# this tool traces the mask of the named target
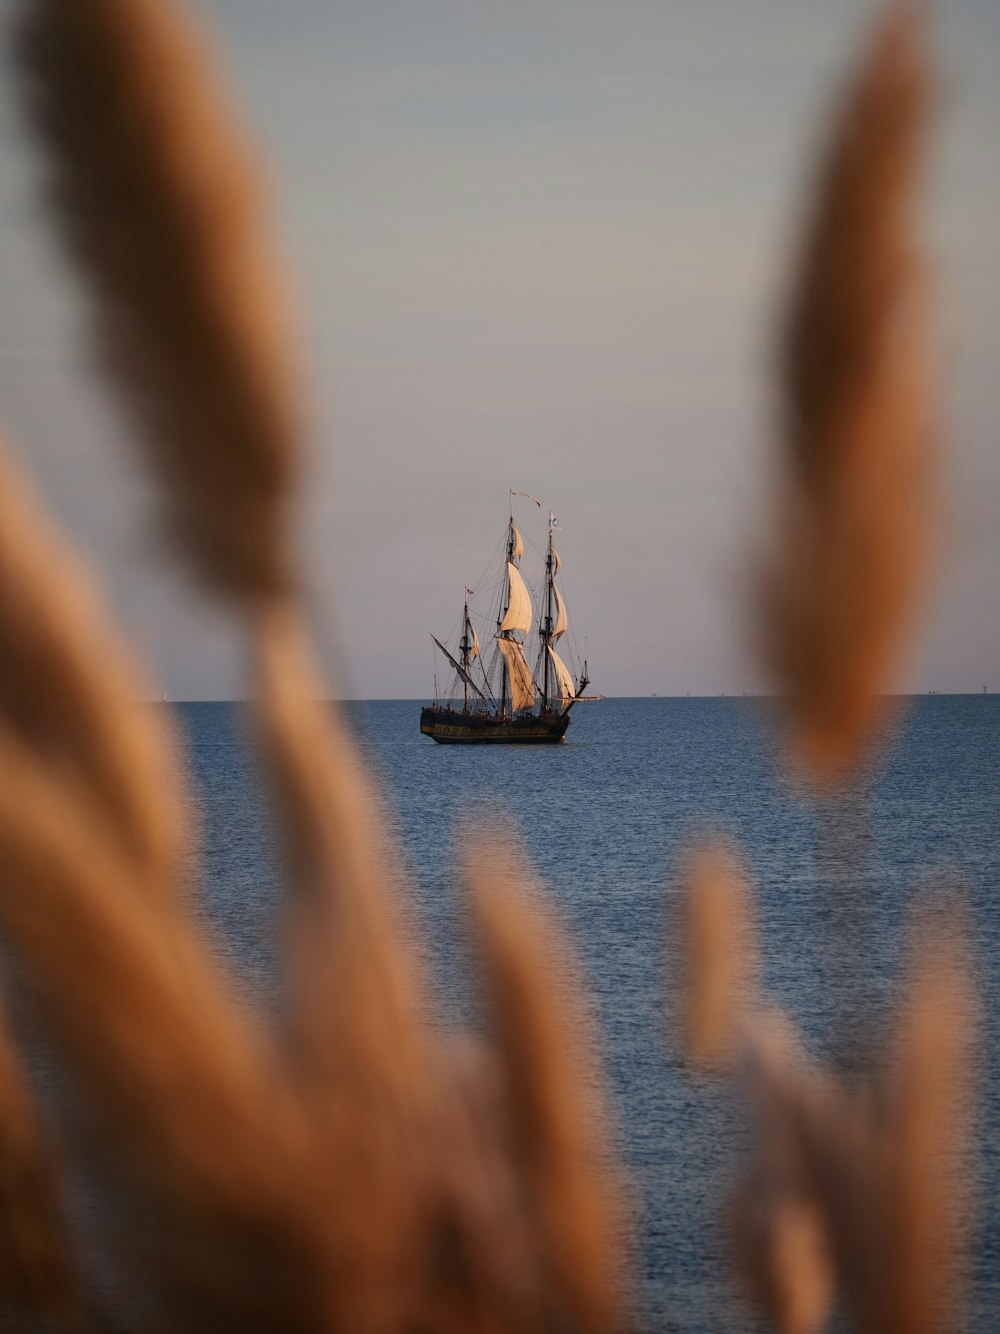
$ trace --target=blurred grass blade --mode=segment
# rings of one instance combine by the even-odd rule
[[[931,512],[929,484],[930,394],[926,320],[913,232],[913,212],[929,104],[929,79],[920,12],[915,4],[897,2],[885,12],[840,107],[817,186],[784,339],[784,478],[760,595],[762,648],[776,687],[787,697],[793,749],[809,775],[821,783],[841,782],[863,758],[885,705],[881,696],[894,687],[901,650],[923,586]]]
[[[30,746],[48,769],[59,773],[132,864],[138,886],[146,893],[176,893],[184,876],[190,821],[174,760],[181,747],[162,711],[140,703],[151,694],[116,636],[80,566],[46,522],[6,460],[0,459],[0,641],[4,665],[0,677],[0,723]]]
[[[596,1052],[579,983],[567,959],[563,940],[538,896],[528,890],[524,866],[510,848],[478,836],[465,851],[486,974],[490,1024],[500,1061],[502,1086],[510,1127],[512,1153],[519,1168],[531,1225],[535,1231],[544,1289],[549,1288],[554,1326],[597,1332],[619,1328],[623,1321],[624,1231],[621,1188],[610,1159],[609,1132],[593,1062]]]
[[[254,597],[288,587],[287,512],[299,417],[283,291],[262,221],[258,184],[248,148],[233,127],[201,36],[177,0],[31,0],[19,6],[15,40],[33,120],[50,153],[53,205],[66,243],[93,295],[92,324],[101,357],[131,414],[131,420],[164,487],[165,522],[178,553],[210,587]]]

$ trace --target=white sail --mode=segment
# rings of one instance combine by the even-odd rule
[[[535,685],[530,668],[524,656],[521,645],[515,641],[501,638],[497,642],[507,663],[512,707],[512,711],[531,708],[535,701]]]
[[[551,546],[551,550],[553,561],[553,575],[557,574],[561,567],[561,560],[554,546]]]
[[[553,583],[552,590],[556,605],[556,617],[552,628],[551,637],[553,641],[558,640],[566,631],[568,627],[568,622],[566,608],[561,595]]]
[[[530,632],[532,624],[533,610],[530,594],[520,572],[512,563],[508,562],[509,586],[510,594],[508,608],[499,629],[503,631],[519,630],[526,634]]]
[[[520,532],[511,519],[510,525],[511,531],[514,539],[513,552],[514,559],[520,560],[523,554],[523,541]]]
[[[555,672],[559,690],[561,705],[564,709],[576,696],[575,687],[570,673],[565,664],[553,648],[549,645],[548,652]]]
[[[470,621],[468,624],[472,634],[471,647],[469,651],[470,660],[480,656],[480,648],[477,634]]]

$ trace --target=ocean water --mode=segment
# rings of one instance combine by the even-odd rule
[[[746,1149],[747,1126],[724,1084],[690,1077],[673,1038],[670,1009],[677,954],[670,918],[679,866],[691,842],[707,829],[737,842],[756,888],[766,991],[793,1018],[813,1052],[848,1065],[889,1015],[903,957],[907,922],[916,904],[954,898],[964,904],[983,1004],[975,1176],[978,1216],[967,1327],[983,1334],[1000,1323],[1000,1085],[995,1060],[1000,1012],[1000,698],[934,695],[909,701],[862,792],[822,816],[781,774],[763,701],[748,699],[613,699],[577,707],[566,744],[558,747],[442,747],[419,735],[417,702],[377,701],[347,707],[386,800],[386,831],[406,865],[398,883],[432,974],[441,1024],[473,1022],[475,962],[466,945],[455,839],[469,817],[518,829],[543,885],[567,926],[594,1003],[601,1052],[615,1104],[618,1143],[631,1183],[631,1249],[639,1329],[703,1332],[755,1327],[730,1277],[726,1207]],[[275,852],[240,705],[176,705],[186,735],[203,835],[205,919],[221,950],[264,1005],[280,991],[275,937],[281,904]]]

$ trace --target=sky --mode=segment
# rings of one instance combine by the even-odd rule
[[[813,155],[829,108],[873,11],[855,0],[265,0],[202,0],[195,6],[268,173],[274,223],[297,299],[309,439],[296,533],[318,644],[344,696],[426,698],[431,688],[430,632],[446,635],[459,617],[462,594],[503,534],[510,488],[533,493],[559,515],[565,589],[577,640],[587,636],[593,689],[609,695],[738,692],[760,686],[747,645],[746,568],[766,525],[765,486],[775,441],[774,341]],[[89,561],[156,687],[176,699],[241,697],[247,690],[243,641],[232,616],[181,581],[157,540],[153,506],[112,399],[90,368],[81,300],[42,207],[37,153],[24,131],[10,77],[0,80],[0,428],[68,535]],[[1000,374],[1000,5],[994,0],[942,0],[933,8],[940,96],[923,218],[935,298],[947,523],[933,595],[899,689],[1000,690]],[[521,501],[526,536],[545,541],[535,507]]]

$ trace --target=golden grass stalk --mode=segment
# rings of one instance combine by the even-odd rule
[[[329,1222],[332,1247],[345,1264],[338,1301],[348,1328],[391,1328],[405,1319],[427,1279],[421,1268],[422,1246],[435,1229],[428,1217],[428,1201],[443,1170],[427,1156],[446,1094],[426,1023],[418,969],[390,895],[391,873],[383,848],[374,795],[353,744],[325,695],[296,607],[287,599],[259,605],[252,628],[257,659],[258,717],[276,812],[286,854],[288,892],[286,985],[294,1079],[305,1103],[329,1128],[328,1143],[318,1151],[343,1198],[365,1200],[364,1210],[331,1208]]]
[[[165,522],[178,554],[212,587],[247,596],[272,593],[290,583],[286,536],[289,484],[299,416],[289,363],[287,317],[259,207],[259,187],[248,151],[229,121],[202,39],[177,2],[163,0],[30,0],[21,6],[16,49],[29,78],[32,115],[53,163],[52,195],[67,245],[94,294],[93,327],[104,363],[125,403],[156,472],[164,479]]]
[[[281,601],[264,607],[255,622],[260,724],[289,869],[291,950],[289,983],[306,1062],[320,1078],[342,1077],[379,1082],[383,1096],[395,1085],[396,1095],[414,1094],[427,1068],[419,979],[390,895],[391,873],[385,857],[374,796],[351,739],[341,725],[336,709],[322,698],[326,689],[310,655],[304,630],[294,607]]]
[[[929,380],[911,214],[919,172],[929,100],[929,79],[918,7],[905,1],[889,6],[840,107],[817,186],[783,342],[784,434],[783,471],[775,531],[760,590],[763,650],[775,684],[787,697],[794,752],[815,780],[838,782],[861,760],[885,703],[879,696],[892,688],[900,651],[921,590],[929,527]]]
[[[686,1053],[694,1065],[703,1067],[724,1064],[737,1050],[747,1006],[752,1003],[756,971],[756,950],[749,897],[743,871],[735,855],[719,844],[705,843],[690,852],[682,875],[680,909],[678,917],[680,1021]]]
[[[82,1095],[90,1153],[115,1207],[112,1218],[131,1264],[168,1312],[190,1329],[226,1328],[246,1315],[245,1328],[279,1328],[263,1316],[282,1307],[293,1329],[304,1311],[315,1320],[328,1297],[324,1280],[326,1223],[311,1162],[309,1133],[281,1086],[276,1059],[226,986],[177,906],[138,894],[130,868],[94,827],[78,803],[17,739],[3,734],[0,738],[0,923],[26,968],[39,1012],[58,1043]]]
[[[848,1307],[861,1334],[930,1334],[958,1326],[961,1312],[961,1260],[968,1237],[969,1202],[965,1170],[971,1129],[971,1056],[975,1045],[976,1015],[968,963],[955,938],[924,929],[916,934],[902,1012],[880,1081],[866,1097],[841,1098],[802,1120],[802,1137],[811,1172],[823,1202]]]
[[[736,1080],[750,1111],[755,1141],[749,1176],[739,1193],[733,1214],[738,1267],[749,1295],[782,1334],[818,1334],[830,1310],[835,1278],[823,1211],[807,1168],[797,1129],[801,1103],[811,1087],[794,1034],[782,1016],[762,1010],[757,990],[757,948],[750,891],[736,853],[717,842],[705,842],[689,852],[682,875],[677,925],[680,1004],[679,1021],[688,1058],[696,1068],[725,1070]]]
[[[813,1201],[794,1192],[783,1194],[771,1184],[752,1179],[739,1198],[735,1219],[738,1268],[746,1289],[757,1306],[781,1334],[817,1334],[826,1324],[833,1295],[834,1281],[824,1219]]]
[[[117,1091],[104,1082],[116,1067],[130,1072],[135,1173],[147,1183],[150,1159],[169,1165],[174,1188],[152,1173],[157,1198],[232,1227],[249,1213],[278,1254],[316,1255],[313,1204],[322,1200],[324,1281],[301,1281],[299,1293],[257,1303],[252,1327],[295,1328],[297,1312],[329,1291],[338,1327],[374,1331],[413,1325],[441,1329],[546,1328],[551,1309],[585,1312],[591,1329],[606,1305],[595,1238],[601,1235],[593,1192],[594,1160],[573,1147],[573,1112],[542,1101],[533,1127],[520,1115],[530,1079],[516,1079],[518,1060],[536,1073],[538,1042],[555,1043],[547,1030],[508,1037],[505,1071],[519,1114],[505,1120],[454,1077],[449,1061],[427,1038],[416,969],[390,904],[370,795],[352,746],[327,708],[292,598],[284,521],[294,433],[286,355],[242,155],[224,126],[190,34],[162,2],[98,0],[88,11],[45,0],[22,17],[20,49],[36,79],[39,123],[56,156],[57,199],[71,243],[97,293],[96,316],[103,346],[166,486],[174,541],[211,586],[253,599],[250,628],[257,656],[262,732],[289,863],[289,991],[295,1055],[289,1094],[308,1131],[307,1169],[289,1163],[280,1100],[261,1086],[261,1057],[232,1025],[231,1004],[217,994],[184,925],[151,924],[72,874],[72,857],[45,872],[64,881],[62,912],[79,935],[81,912],[103,914],[109,949],[134,962],[128,979],[108,969],[108,994],[146,988],[133,1009],[166,1048],[168,1067],[187,1103],[188,1164],[154,1113],[164,1089],[158,1063],[129,1050],[131,1030],[91,997],[90,1018],[96,1032],[110,1026],[106,1062],[87,1060],[65,1018],[77,981],[33,936],[40,919],[26,921],[7,904],[7,928],[45,977],[52,1018],[105,1120],[114,1125],[122,1111]],[[167,1254],[163,1277],[177,1281],[187,1300],[166,1307],[206,1326],[232,1312],[221,1293],[245,1288],[224,1231],[198,1260],[191,1245]],[[178,977],[192,973],[209,1021],[188,1050],[168,1030],[194,1024],[152,950],[157,939],[179,955]],[[226,1181],[256,1136],[290,1195],[249,1170],[246,1205],[224,1199]],[[221,1180],[205,1182],[200,1143],[221,1158]],[[519,1154],[513,1162],[500,1134],[508,1119],[519,1129]],[[226,1126],[244,1101],[258,1108],[247,1127]],[[201,1110],[215,1102],[219,1136],[205,1130]],[[290,1272],[273,1258],[261,1267],[276,1280]],[[29,828],[17,856],[38,855]],[[570,1259],[586,1256],[585,1277],[572,1277]],[[218,1036],[239,1067],[228,1075]],[[509,1011],[516,988],[510,982],[499,989]],[[519,988],[529,991],[528,963],[522,960]],[[213,1056],[224,1060],[219,1079],[210,1077]],[[105,90],[100,107],[89,105],[94,87]],[[518,1201],[530,1199],[530,1226]]]
[[[37,1108],[27,1085],[26,1073],[2,1013],[0,1017],[0,1318],[62,1323],[71,1321],[79,1314],[80,1296],[79,1283],[60,1209],[60,1186],[50,1143],[43,1132]]]
[[[479,838],[467,849],[466,860],[486,972],[491,1027],[498,1057],[511,1146],[542,1268],[542,1292],[549,1291],[550,1311],[542,1307],[542,1327],[600,1331],[621,1327],[623,1317],[622,1267],[623,1229],[620,1187],[607,1155],[607,1127],[594,1067],[595,1047],[584,1002],[560,932],[538,896],[527,889],[528,873],[510,848]]]
[[[275,795],[286,830],[296,902],[294,984],[302,995],[295,1012],[314,1023],[314,1052],[354,1062],[354,1077],[376,1078],[376,1063],[411,1081],[423,1061],[404,1059],[418,1032],[402,943],[391,925],[361,769],[320,698],[325,693],[294,610],[281,595],[291,590],[286,514],[295,459],[296,414],[285,324],[248,154],[229,124],[200,40],[179,6],[162,0],[94,0],[86,6],[43,0],[23,10],[18,48],[34,80],[36,118],[54,161],[56,203],[69,241],[96,293],[95,320],[112,357],[116,385],[131,403],[165,487],[177,548],[194,560],[204,580],[226,591],[255,595],[251,632],[257,645],[266,755],[275,772]]]
[[[5,460],[0,459],[0,642],[3,646],[3,669],[0,673],[0,724],[18,736],[53,772],[57,771],[118,844],[121,854],[130,860],[144,892],[171,892],[179,885],[184,854],[186,813],[173,758],[179,744],[162,715],[137,703],[146,690],[123,645],[119,643],[81,567],[47,526],[25,487]]]
[[[739,1270],[749,1294],[782,1334],[814,1334],[824,1327],[832,1302],[836,1278],[827,1221],[800,1142],[799,1120],[817,1100],[821,1087],[808,1067],[790,1027],[781,1015],[758,1015],[744,1026],[740,1081],[752,1118],[754,1145],[749,1175],[738,1195],[733,1218]]]
[[[150,1289],[186,1328],[211,1329],[244,1324],[254,1306],[315,1317],[328,1304],[326,1221],[308,1124],[284,1087],[277,1059],[222,979],[178,896],[150,891],[172,886],[181,855],[179,804],[172,799],[169,745],[146,710],[127,700],[129,670],[75,567],[10,481],[0,508],[0,619],[7,645],[0,728],[0,923],[25,966],[31,997],[65,1055],[82,1096],[84,1139],[109,1199],[118,1240]]]
[[[893,1240],[884,1274],[885,1294],[869,1325],[900,1334],[932,1334],[961,1324],[962,1256],[968,1241],[971,1206],[968,1181],[974,1098],[972,1071],[977,1040],[978,1016],[971,967],[957,922],[948,921],[944,929],[918,928],[911,946],[910,980],[901,1015],[889,1074],[886,1127],[880,1147],[880,1165],[888,1211],[886,1231]]]
[[[732,854],[708,844],[688,859],[679,938],[684,972],[685,1027],[689,1056],[695,1064],[723,1067],[735,1081],[750,1113],[754,1140],[749,1173],[739,1193],[734,1218],[740,1268],[748,1291],[782,1334],[815,1334],[824,1324],[837,1286],[860,1334],[931,1334],[956,1324],[961,1294],[961,1259],[968,1236],[969,1206],[965,1170],[969,1145],[972,1055],[976,1028],[974,989],[955,921],[914,933],[909,976],[897,1031],[878,1070],[853,1087],[809,1065],[787,1019],[762,1008],[754,993],[746,888]]]
[[[911,974],[896,1035],[886,1049],[881,1071],[851,1089],[805,1062],[785,1020],[759,1015],[745,1026],[739,1072],[755,1130],[750,1172],[737,1201],[736,1226],[743,1276],[751,1293],[783,1334],[812,1334],[823,1326],[835,1283],[859,1334],[929,1334],[956,1326],[961,1306],[961,1259],[968,1236],[969,1207],[965,1172],[970,1130],[971,1058],[977,1024],[967,966],[962,950],[940,932],[917,934]]]
[[[224,1168],[225,1154],[215,1154],[232,1132],[216,1117],[201,1116],[195,1097],[172,1104],[170,1086],[198,1088],[197,1073],[215,1071],[212,1083],[253,1086],[252,1072],[264,1067],[248,1022],[240,1020],[238,1006],[226,1004],[225,991],[176,909],[136,894],[131,869],[88,820],[88,813],[15,737],[0,734],[0,766],[6,795],[0,811],[0,853],[6,882],[20,885],[20,893],[4,892],[0,902],[5,931],[43,984],[37,999],[87,1078],[113,1102],[124,1100],[119,1113],[140,1137],[146,1124],[160,1124],[181,1155],[192,1158],[191,1174],[206,1177]],[[205,1132],[215,1121],[220,1142],[203,1148]]]

